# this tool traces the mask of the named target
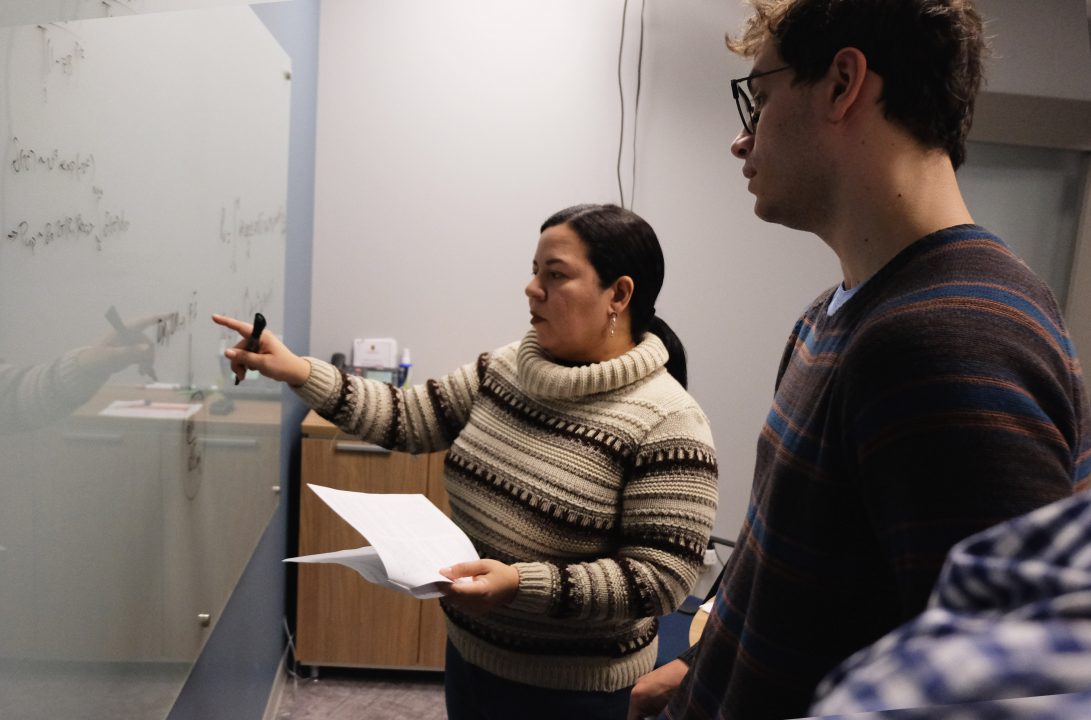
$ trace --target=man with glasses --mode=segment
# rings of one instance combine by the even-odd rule
[[[1091,482],[1091,419],[1078,360],[1051,291],[996,237],[972,222],[956,180],[981,78],[984,47],[981,19],[969,0],[751,0],[755,12],[741,36],[728,42],[730,49],[753,60],[753,73],[730,83],[744,127],[732,144],[761,219],[817,234],[839,257],[844,280],[816,300],[796,323],[780,365],[772,408],[760,434],[750,507],[700,642],[679,659],[640,679],[632,692],[631,719],[665,712],[666,718],[784,718],[805,716],[820,680],[843,660],[922,611],[950,548],[969,535],[1072,494]]]

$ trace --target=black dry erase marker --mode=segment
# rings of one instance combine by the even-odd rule
[[[260,345],[260,337],[266,325],[266,321],[264,317],[261,313],[256,313],[253,324],[253,329],[250,337],[247,342],[246,349],[249,352],[254,353],[258,352]]]
[[[254,319],[252,333],[246,342],[245,349],[248,352],[255,353],[259,351],[260,345],[260,337],[266,325],[266,321],[264,317],[261,313],[256,313]],[[240,384],[241,378],[236,377],[235,381],[235,385]]]

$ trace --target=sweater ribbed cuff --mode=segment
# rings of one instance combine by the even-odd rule
[[[89,368],[81,364],[79,359],[82,352],[92,349],[89,347],[79,347],[64,354],[56,366],[57,370],[56,381],[62,389],[72,387],[91,382],[100,384],[106,381],[112,372],[98,368]]]
[[[554,577],[550,566],[542,563],[513,563],[519,574],[519,587],[514,599],[509,605],[511,609],[533,614],[547,614],[551,607],[554,593]]]
[[[329,401],[334,390],[340,381],[339,373],[331,364],[313,357],[304,357],[311,365],[310,375],[303,385],[293,389],[302,400],[309,406],[321,412]]]

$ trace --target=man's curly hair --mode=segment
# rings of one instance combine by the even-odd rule
[[[945,150],[956,170],[965,160],[965,143],[972,122],[975,98],[983,80],[983,64],[987,51],[982,21],[971,0],[749,0],[755,11],[738,37],[727,37],[728,48],[745,57],[753,57],[770,38],[781,56],[795,71],[796,82],[814,82],[824,75],[838,50],[848,47],[857,48],[867,57],[868,67],[884,79],[881,101],[887,118],[901,125],[924,145]]]

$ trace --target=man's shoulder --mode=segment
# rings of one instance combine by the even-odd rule
[[[861,318],[863,328],[881,326],[888,331],[892,325],[914,332],[946,325],[989,325],[1001,318],[1060,328],[1063,322],[1051,289],[999,238],[974,225],[942,232],[921,240],[906,259],[888,273],[874,278],[877,282]]]
[[[922,299],[965,296],[976,297],[987,295],[989,290],[1000,291],[1009,290],[1044,298],[1052,298],[1052,294],[1045,282],[1035,274],[1017,254],[997,236],[978,226],[960,226],[929,235],[908,248],[904,261],[899,264],[892,263],[892,271],[884,284],[888,295],[895,297],[910,295],[912,299]]]

